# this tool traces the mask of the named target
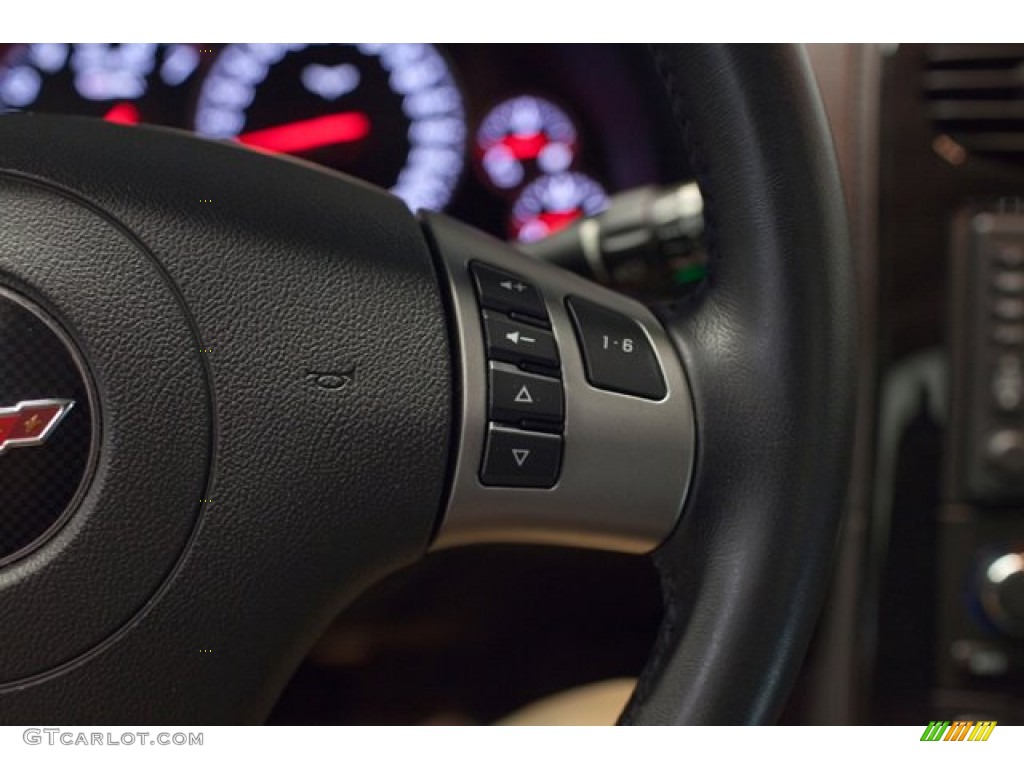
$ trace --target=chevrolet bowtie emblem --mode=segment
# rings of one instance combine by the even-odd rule
[[[45,442],[74,405],[74,401],[61,399],[23,401],[12,407],[0,408],[0,455],[10,448],[38,446]]]

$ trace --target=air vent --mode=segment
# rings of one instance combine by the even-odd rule
[[[1001,161],[1024,164],[1024,45],[1008,44],[938,44],[929,46],[924,84],[931,118],[937,130],[936,150],[952,162],[962,162],[967,154],[988,156]]]

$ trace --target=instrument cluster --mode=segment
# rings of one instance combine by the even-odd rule
[[[652,103],[636,70],[638,57],[628,47],[569,45],[287,44],[93,44],[40,43],[0,45],[0,111],[36,111],[85,115],[125,125],[152,124],[188,130],[206,138],[236,142],[257,151],[295,156],[384,186],[414,209],[444,210],[498,236],[527,242],[543,238],[579,217],[602,211],[613,192],[643,184],[667,181],[659,138],[652,132]]]

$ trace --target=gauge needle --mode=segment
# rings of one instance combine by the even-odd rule
[[[500,142],[512,153],[514,157],[520,160],[536,159],[540,153],[550,142],[548,138],[543,133],[537,132],[530,134],[509,134]]]
[[[112,123],[128,125],[137,125],[140,121],[140,115],[137,107],[129,102],[120,102],[112,107],[104,116],[104,120]]]
[[[355,142],[367,136],[370,130],[370,122],[365,114],[358,112],[346,112],[288,123],[247,133],[238,137],[238,141],[247,146],[280,153],[292,153],[305,151],[336,144]]]

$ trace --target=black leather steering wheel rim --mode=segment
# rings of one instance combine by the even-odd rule
[[[683,354],[693,390],[699,432],[697,465],[687,507],[677,531],[654,555],[663,582],[665,618],[652,655],[622,721],[626,723],[768,723],[776,720],[794,681],[823,602],[844,503],[852,435],[855,329],[853,275],[840,181],[824,111],[805,54],[793,46],[654,46],[652,51],[683,129],[704,199],[711,260],[708,281],[695,298],[664,309],[662,316]]]
[[[45,116],[0,118],[0,284],[62,327],[86,361],[96,392],[95,470],[63,529],[0,573],[0,644],[0,722],[258,722],[266,715],[294,667],[332,617],[373,580],[422,556],[430,548],[456,455],[460,360],[442,256],[460,237],[475,259],[507,247],[444,225],[418,222],[393,198],[352,180],[181,134]],[[776,718],[798,669],[823,598],[844,500],[853,405],[853,286],[842,197],[826,121],[803,53],[790,46],[654,46],[651,50],[680,123],[705,200],[711,259],[708,279],[694,298],[656,310],[685,367],[696,421],[696,461],[679,524],[653,555],[663,578],[666,613],[662,631],[622,723],[763,723]],[[548,293],[552,324],[567,323],[563,299],[574,292],[656,325],[649,311],[571,277],[522,264]],[[568,387],[574,351],[569,330],[559,336]],[[570,467],[573,433],[567,429],[565,471]],[[635,406],[657,409],[656,396]],[[602,402],[632,403],[604,393]]]

